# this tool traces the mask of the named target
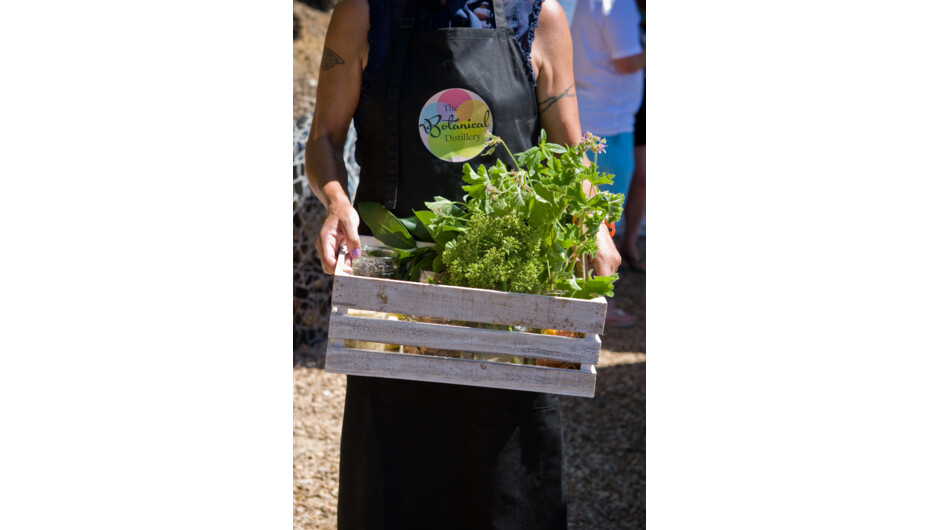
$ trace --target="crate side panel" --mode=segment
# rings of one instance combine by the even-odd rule
[[[532,366],[527,366],[460,359],[454,359],[420,355],[362,351],[339,346],[334,343],[327,349],[326,372],[400,379],[541,392],[593,398],[597,373],[592,370],[571,370]]]
[[[592,364],[598,361],[601,343],[596,333],[582,339],[497,330],[483,329],[438,324],[333,315],[330,322],[329,335],[331,339],[346,339],[424,347],[449,350],[512,355],[516,356]]]
[[[603,334],[606,311],[606,301],[602,298],[587,300],[500,292],[496,291],[353,276],[336,276],[334,280],[333,305],[369,310],[463,321],[500,324],[537,328]]]

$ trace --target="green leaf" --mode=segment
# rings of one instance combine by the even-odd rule
[[[435,201],[427,202],[425,204],[430,210],[436,214],[445,216],[449,215],[464,217],[464,211],[453,201],[439,196],[435,196]]]
[[[431,211],[427,210],[413,210],[415,216],[426,231],[427,230],[433,239],[433,230],[430,228],[433,223],[434,215]]]
[[[486,183],[481,183],[464,186],[463,185],[462,189],[467,192],[468,197],[471,197],[475,199],[483,199],[483,193],[486,189]]]
[[[379,203],[369,202],[361,202],[358,208],[361,219],[371,230],[376,238],[388,246],[398,249],[412,249],[416,247],[415,240],[404,225],[390,212]]]
[[[529,212],[529,226],[538,227],[553,223],[555,219],[554,213],[555,209],[551,203],[538,195],[533,195],[530,203]]]
[[[550,143],[546,143],[545,146],[547,150],[553,153],[558,154],[562,154],[567,153],[568,149],[558,144]]]
[[[578,280],[581,288],[578,293],[578,297],[583,298],[592,298],[600,296],[613,296],[613,282],[618,279],[619,275],[615,273],[609,276],[602,276],[590,278],[586,281]]]
[[[543,198],[547,201],[553,204],[557,203],[557,197],[558,193],[554,191],[542,183],[540,182],[534,182],[532,185],[533,189],[539,196]]]
[[[613,175],[606,173],[600,173],[602,174],[592,175],[587,179],[595,186],[603,184],[613,184]]]
[[[531,148],[516,156],[518,162],[528,168],[533,168],[541,162],[542,158],[542,154],[538,146]]]
[[[433,212],[426,210],[413,211],[420,222],[428,231],[432,240],[439,245],[443,245],[447,242],[455,238],[460,232],[462,227],[456,225],[456,219],[448,217],[438,219]]]
[[[417,260],[409,271],[410,275],[411,281],[418,281],[420,278],[420,274],[421,270],[432,270],[434,261],[440,257],[436,249],[437,248],[428,248],[426,253],[421,258]]]
[[[410,217],[400,219],[400,221],[411,234],[418,240],[426,242],[432,242],[433,238],[422,223],[418,220],[417,216],[412,216]]]
[[[463,181],[471,184],[479,182],[484,180],[485,170],[484,166],[480,165],[481,172],[479,173],[473,170],[469,164],[465,163],[462,169],[463,171]]]

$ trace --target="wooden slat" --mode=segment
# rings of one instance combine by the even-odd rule
[[[327,351],[325,368],[327,372],[345,374],[457,384],[484,387],[531,391],[586,397],[594,397],[596,371],[592,365],[583,365],[581,370],[576,370],[497,363],[462,359],[443,358],[423,355],[373,352],[345,348],[332,342]]]
[[[500,354],[592,364],[596,364],[602,343],[595,333],[582,339],[497,330],[470,328],[440,324],[390,320],[340,315],[333,314],[330,321],[329,336],[333,338],[418,346],[449,350]]]
[[[343,275],[335,275],[332,301],[334,305],[369,310],[463,321],[501,324],[589,333],[603,334],[606,309],[606,300],[602,297],[590,300],[508,293],[496,291]]]

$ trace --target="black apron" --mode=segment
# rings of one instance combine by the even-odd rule
[[[540,129],[535,92],[528,79],[521,50],[511,30],[506,27],[501,4],[494,3],[494,18],[496,29],[448,28],[415,33],[407,21],[414,21],[415,0],[408,3],[396,37],[396,44],[377,71],[369,93],[357,108],[356,119],[360,122],[357,155],[361,171],[355,202],[380,202],[398,216],[411,216],[413,210],[427,209],[424,203],[439,195],[454,200],[463,199],[462,160],[445,160],[425,145],[425,135],[432,143],[436,140],[468,138],[468,145],[482,139],[484,127],[462,127],[469,125],[492,125],[492,133],[502,138],[515,154],[538,143]],[[511,167],[511,159],[501,146],[491,155],[478,155],[464,160],[473,166],[494,164],[497,157]],[[481,120],[468,124],[465,117],[474,110],[481,111]],[[467,96],[482,99],[482,105],[466,100]],[[369,228],[362,224],[359,229],[366,232]]]
[[[338,529],[560,529],[566,527],[564,456],[560,413],[557,395],[391,379],[348,376],[341,448]],[[479,154],[477,136],[492,128],[517,153],[537,143],[540,128],[534,90],[528,80],[520,48],[505,23],[501,2],[494,2],[495,29],[448,28],[414,33],[414,0],[406,9],[394,50],[377,72],[371,92],[361,101],[356,117],[363,120],[359,142],[361,177],[356,200],[381,202],[399,216],[424,207],[436,195],[459,200],[463,197],[461,174],[464,160],[474,166],[496,160]]]

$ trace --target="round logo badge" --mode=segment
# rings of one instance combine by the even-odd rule
[[[419,134],[424,144],[434,156],[446,161],[461,162],[471,159],[481,153],[484,147],[486,132],[492,132],[493,127],[490,109],[478,94],[465,89],[451,88],[437,93],[428,100],[419,116]]]

